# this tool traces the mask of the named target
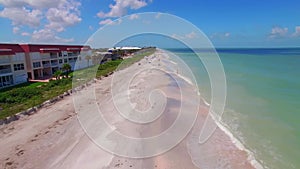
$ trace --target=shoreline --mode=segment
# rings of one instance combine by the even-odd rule
[[[212,117],[219,128],[225,133],[229,136],[232,142],[239,150],[244,151],[247,153],[248,157],[247,159],[255,169],[264,169],[264,168],[261,163],[257,161],[253,152],[247,148],[246,147],[239,139],[235,137],[231,131],[220,121],[221,122],[217,121],[214,117]]]
[[[198,165],[197,156],[189,151],[198,149],[197,140],[197,133],[207,113],[208,108],[202,100],[195,125],[189,135],[184,138],[177,146],[166,152],[158,156],[144,159],[133,159],[115,156],[101,149],[93,143],[83,130],[76,117],[78,113],[71,104],[73,104],[72,97],[65,97],[60,101],[41,109],[36,113],[23,119],[7,124],[6,128],[1,128],[0,141],[1,145],[7,145],[4,149],[4,154],[0,155],[0,160],[3,165],[2,168],[15,166],[17,168],[21,166],[24,168],[40,167],[47,168],[72,168],[81,166],[87,168],[110,168],[125,167],[125,165],[129,168],[181,168],[183,167],[204,169],[203,164]],[[88,93],[88,89],[95,89],[96,93],[97,103],[103,110],[105,118],[115,126],[119,128],[120,132],[134,136],[147,137],[156,134],[169,127],[177,117],[174,114],[170,113],[158,119],[149,127],[133,125],[121,119],[120,115],[116,114],[116,110],[111,105],[111,89],[110,84],[113,76],[109,76],[81,90],[77,93]],[[137,83],[139,87],[133,87],[133,101],[139,103],[140,107],[136,108],[145,108],[148,106],[147,101],[139,94],[143,91],[147,91],[147,82],[151,82],[148,87],[168,84],[168,81],[161,79],[165,77],[157,72],[153,71],[137,78]],[[150,56],[146,57],[128,68],[120,71],[126,74],[134,72],[139,69],[141,65],[147,66],[158,65],[158,60],[162,59],[158,51],[152,56],[157,55],[154,59],[148,60]],[[236,150],[239,148],[232,142],[234,146],[230,146],[231,150],[236,154],[240,154],[239,158],[243,159],[245,164],[239,164],[239,160],[230,158],[230,164],[237,166],[243,165],[246,168],[253,168],[244,159],[246,157],[245,150]],[[223,144],[224,142],[229,145],[228,134],[220,128],[212,139],[214,143]],[[168,92],[174,99],[178,98],[174,89],[162,88]],[[170,102],[169,109],[176,111],[176,104]],[[187,86],[191,86],[185,77],[177,76],[185,82]],[[93,104],[91,100],[83,100],[83,104],[89,105]],[[221,147],[215,151],[221,151],[226,158],[227,152],[222,152],[224,147]],[[121,85],[123,80],[127,81],[125,75],[117,84]],[[173,64],[167,60],[163,63]],[[184,88],[190,92],[194,89]],[[161,76],[155,80],[152,78],[157,76]],[[175,68],[173,73],[177,74]],[[94,116],[90,117],[91,121]]]
[[[250,150],[236,137],[233,134],[222,122],[223,121],[218,121],[214,116],[214,115],[210,113],[209,115],[213,120],[216,124],[218,128],[222,131],[229,137],[231,141],[239,150],[244,151],[247,153],[247,159],[255,169],[264,169],[263,165],[256,159],[254,153]],[[188,83],[194,85],[189,78],[186,77],[179,74],[177,75]],[[205,105],[208,109],[210,106],[206,99],[200,96],[200,92],[199,90],[199,95],[201,100]],[[178,64],[170,59],[170,63],[176,65]],[[167,53],[172,54],[170,53],[166,51],[163,52]],[[173,53],[172,55],[174,55]]]

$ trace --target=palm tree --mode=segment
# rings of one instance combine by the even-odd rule
[[[54,78],[55,76],[56,80],[59,80],[62,73],[62,71],[60,70],[59,70],[55,71],[55,73],[53,75]]]
[[[66,72],[66,77],[68,78],[69,73],[71,70],[71,65],[67,63],[65,63],[64,65],[63,63],[62,70]]]
[[[91,59],[93,58],[89,55],[88,55],[84,57],[86,58],[85,59],[87,60],[88,66],[89,68],[89,63],[90,59]]]

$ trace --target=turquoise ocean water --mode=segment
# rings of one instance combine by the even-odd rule
[[[300,49],[289,49],[221,49],[217,50],[225,70],[227,82],[227,99],[226,108],[222,118],[222,122],[232,133],[236,138],[242,142],[247,149],[254,153],[255,158],[266,168],[275,169],[300,169],[300,68]],[[201,95],[210,103],[210,85],[208,77],[204,67],[198,58],[193,52],[183,49],[174,49],[170,51],[183,59],[193,71],[198,83]]]

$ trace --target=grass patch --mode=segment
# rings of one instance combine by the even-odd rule
[[[68,79],[63,79],[56,81],[51,81],[48,83],[42,83],[38,82],[34,83],[27,83],[27,84],[23,86],[19,86],[5,91],[1,91],[0,98],[0,106],[2,109],[0,113],[0,119],[2,119],[9,116],[28,109],[29,108],[33,107],[42,103],[45,101],[50,99],[63,93],[69,89],[72,88],[72,81],[69,77]]]
[[[40,104],[63,93],[68,90],[72,88],[72,78],[65,78],[58,80],[53,80],[47,83],[37,82],[29,82],[21,84],[16,86],[5,88],[0,90],[0,119],[2,119]],[[155,49],[148,50],[135,55],[131,58],[123,60],[110,61],[103,64],[72,72],[69,76],[74,78],[73,85],[80,85],[85,83],[89,81],[96,77],[106,76],[117,69],[124,69],[132,64],[137,62],[146,56],[154,53]]]

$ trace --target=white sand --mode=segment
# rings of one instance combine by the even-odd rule
[[[151,158],[137,159],[127,158],[114,155],[98,147],[85,133],[81,127],[77,118],[75,111],[72,97],[68,96],[55,104],[41,110],[37,113],[33,115],[0,127],[0,168],[25,168],[23,169],[35,168],[39,169],[44,168],[57,168],[66,169],[70,168],[81,169],[121,168],[148,169],[158,168],[163,169],[196,169],[198,165],[202,168],[207,168],[204,164],[202,167],[199,163],[206,159],[208,163],[214,153],[218,153],[216,159],[230,156],[230,158],[225,158],[224,166],[231,168],[252,168],[247,160],[247,154],[243,151],[237,149],[234,145],[230,143],[230,138],[218,129],[210,141],[203,147],[199,147],[196,140],[198,132],[207,114],[208,109],[204,104],[200,104],[198,117],[193,131],[179,144],[166,153]],[[175,87],[169,86],[168,81],[160,71],[151,71],[141,73],[133,79],[130,88],[130,100],[136,104],[136,109],[140,111],[144,111],[152,107],[148,101],[149,89],[158,88],[167,93],[171,101],[166,105],[168,111],[166,111],[152,123],[148,125],[141,125],[130,122],[126,120],[121,116],[113,105],[111,89],[111,84],[112,76],[103,79],[78,93],[79,94],[87,94],[95,89],[97,98],[96,103],[88,97],[81,100],[81,104],[86,106],[79,109],[88,113],[92,111],[93,105],[97,104],[103,115],[110,125],[115,126],[117,131],[129,136],[136,137],[148,137],[156,135],[168,129],[174,122],[178,114],[178,106],[176,101],[179,97]],[[163,67],[162,63],[167,62],[161,53],[157,53],[155,58],[141,61],[126,69],[121,71],[122,76],[113,82],[120,90],[129,77],[142,67],[152,66]],[[133,145],[115,145],[125,151],[137,148]],[[91,113],[86,119],[91,125],[98,122]],[[180,81],[185,84],[187,93],[192,93],[194,89],[186,82]],[[208,158],[199,157],[198,150],[209,153]],[[186,104],[195,105],[195,98],[191,97],[190,100],[185,100]],[[105,132],[95,128],[95,132]]]

